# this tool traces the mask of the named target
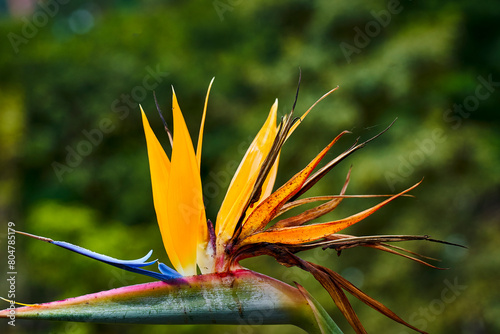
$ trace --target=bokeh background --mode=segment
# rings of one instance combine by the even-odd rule
[[[303,256],[334,269],[411,323],[432,333],[500,333],[500,226],[500,152],[499,114],[500,96],[500,3],[496,1],[395,1],[346,0],[324,1],[110,1],[49,0],[0,2],[0,222],[1,271],[7,273],[7,222],[14,221],[16,229],[74,243],[118,258],[139,258],[152,248],[156,257],[168,263],[157,227],[152,200],[146,148],[138,107],[141,103],[159,137],[168,148],[152,95],[154,89],[168,121],[173,84],[195,141],[206,90],[211,77],[216,77],[209,104],[202,162],[202,170],[208,217],[214,219],[236,165],[264,120],[275,98],[279,99],[280,116],[291,110],[300,67],[303,78],[296,111],[301,115],[318,97],[339,84],[340,89],[318,105],[285,145],[279,170],[278,187],[301,168],[341,130],[352,130],[330,153],[330,159],[361,137],[366,140],[399,118],[389,132],[339,165],[310,194],[338,194],[350,165],[354,166],[348,194],[381,194],[398,192],[425,178],[410,198],[402,198],[345,232],[357,235],[386,234],[425,234],[468,246],[468,250],[421,242],[409,242],[403,246],[442,260],[436,264],[449,270],[436,270],[391,255],[363,248],[344,251],[339,258],[334,252],[313,251]],[[20,235],[16,239],[16,300],[29,303],[49,301],[142,282],[149,280]],[[0,322],[0,330],[18,333],[301,333],[293,326],[179,326],[107,325],[18,321],[15,328]],[[291,283],[298,280],[319,300],[346,333],[353,332],[319,284],[305,272],[282,267],[269,258],[246,259],[244,265]],[[350,299],[369,333],[410,333],[408,329],[384,317],[356,300]],[[366,208],[379,200],[348,199],[326,219],[340,218]],[[7,295],[7,281],[2,277],[0,295]]]

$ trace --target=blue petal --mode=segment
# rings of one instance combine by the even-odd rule
[[[178,272],[161,262],[158,262],[158,268],[162,274],[172,276],[177,275],[179,275],[175,277],[182,277],[182,275],[178,273]]]
[[[142,258],[134,260],[121,260],[94,252],[79,246],[63,241],[55,241],[51,239],[30,234],[23,232],[17,231],[15,232],[21,234],[40,240],[45,241],[58,246],[80,254],[97,260],[119,268],[151,277],[161,280],[168,280],[181,277],[183,276],[171,268],[162,263],[161,264],[161,273],[151,271],[139,268],[155,263],[157,260],[146,262],[150,257],[153,251],[152,250]]]
[[[108,256],[97,253],[76,245],[71,244],[67,242],[61,241],[53,241],[50,243],[67,249],[100,261],[108,263],[120,264],[135,267],[141,267],[150,265],[156,262],[155,260],[148,262],[144,262],[149,259],[153,251],[152,250],[145,256],[139,259],[135,260],[121,260]]]

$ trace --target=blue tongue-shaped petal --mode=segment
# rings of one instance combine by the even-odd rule
[[[106,255],[100,254],[70,243],[62,241],[55,241],[49,238],[42,237],[27,233],[18,231],[15,232],[17,233],[50,243],[77,253],[108,264],[122,269],[162,280],[167,280],[181,277],[183,276],[171,268],[162,263],[159,264],[160,273],[139,268],[141,267],[148,266],[158,261],[156,260],[146,262],[150,257],[153,251],[151,250],[144,257],[134,260],[120,260]]]
[[[149,259],[153,251],[151,249],[148,254],[143,257],[139,259],[133,260],[121,260],[105,255],[97,253],[76,245],[63,241],[49,241],[53,244],[62,247],[80,254],[98,260],[102,262],[124,265],[134,267],[142,267],[150,265],[156,262],[156,260],[144,262]]]
[[[181,277],[181,276],[178,272],[161,262],[158,262],[158,268],[162,274],[169,276],[178,275],[180,276],[174,276],[177,277]]]

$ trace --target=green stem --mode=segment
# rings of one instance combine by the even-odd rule
[[[299,327],[310,333],[341,333],[323,308],[309,296],[303,288],[298,289],[275,279],[247,270],[239,270],[229,273],[192,276],[168,281],[162,281],[125,287],[82,296],[59,301],[18,308],[15,309],[15,319],[30,319],[110,323],[171,324],[229,324],[244,325],[267,324],[291,324]],[[0,311],[0,317],[7,318],[12,315],[11,309]]]

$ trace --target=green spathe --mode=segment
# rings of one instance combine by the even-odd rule
[[[235,324],[239,325],[256,324],[292,324],[301,328],[310,333],[342,333],[319,304],[302,288],[298,289],[282,282],[258,273],[241,269],[233,272],[192,276],[125,287],[58,301],[18,308],[16,310],[16,319],[35,319],[105,323],[172,324]],[[9,308],[0,312],[0,317],[9,317]]]

